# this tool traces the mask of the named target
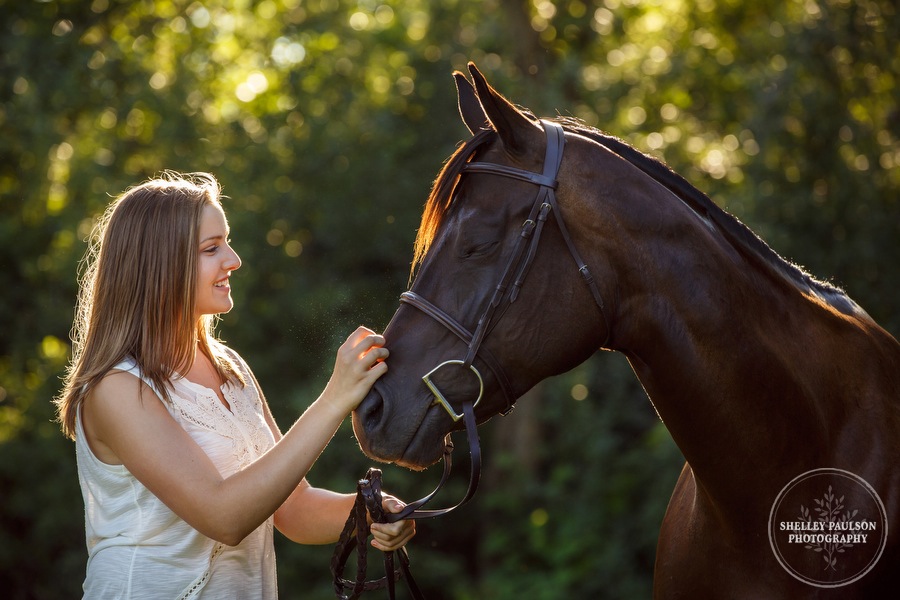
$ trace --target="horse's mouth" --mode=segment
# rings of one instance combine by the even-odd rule
[[[374,460],[391,463],[414,470],[422,470],[439,461],[443,454],[443,438],[446,432],[441,432],[442,421],[440,411],[433,411],[428,398],[414,398],[402,403],[408,414],[398,414],[396,409],[399,405],[397,400],[389,401],[388,389],[377,383],[353,412],[352,419],[354,433],[363,453]]]

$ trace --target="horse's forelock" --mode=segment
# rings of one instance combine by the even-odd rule
[[[412,268],[413,273],[421,263],[435,238],[438,229],[450,207],[462,168],[471,158],[477,149],[489,141],[495,132],[491,130],[481,130],[470,139],[460,144],[454,154],[449,158],[433,183],[431,191],[422,214],[422,218],[415,241]]]

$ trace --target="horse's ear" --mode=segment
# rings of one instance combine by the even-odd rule
[[[466,126],[473,135],[479,131],[490,127],[489,122],[480,103],[476,94],[475,89],[462,73],[458,71],[454,71],[453,76],[455,80],[458,94],[458,105],[460,114]]]
[[[490,86],[473,62],[469,62],[468,67],[473,79],[475,91],[485,114],[495,130],[497,131],[506,150],[513,155],[523,155],[544,136],[539,125],[519,110],[504,97]]]

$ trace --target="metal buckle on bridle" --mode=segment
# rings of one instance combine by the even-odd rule
[[[483,395],[484,389],[484,381],[479,371],[471,364],[467,365],[465,361],[457,359],[444,361],[421,378],[435,397],[432,405],[441,405],[447,412],[452,420],[456,422],[464,418],[464,414],[460,413],[456,413],[453,407],[431,379],[431,376],[444,367],[448,365],[456,365],[467,366],[475,375],[479,383],[479,390],[477,398],[472,404],[472,408],[476,407],[479,403]]]

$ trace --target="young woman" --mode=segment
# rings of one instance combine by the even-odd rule
[[[321,395],[283,436],[276,425],[257,381],[241,357],[213,336],[214,317],[232,309],[230,276],[242,263],[229,244],[229,227],[219,200],[220,184],[209,174],[168,174],[125,191],[106,211],[88,251],[73,330],[73,356],[63,392],[57,400],[58,414],[64,433],[75,440],[79,478],[85,504],[86,537],[89,555],[84,590],[85,598],[277,598],[272,526],[294,541],[315,544],[336,542],[354,497],[311,487],[304,477],[339,426],[387,368],[383,337],[361,326],[339,348],[333,374]],[[373,546],[386,551],[402,547],[416,532],[412,520],[389,525],[373,525]],[[403,504],[393,498],[385,498],[385,509],[398,513]]]

